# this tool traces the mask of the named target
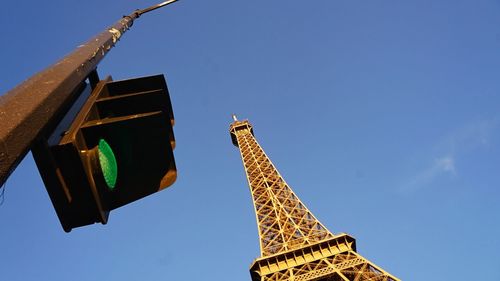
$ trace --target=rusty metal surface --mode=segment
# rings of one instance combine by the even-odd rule
[[[47,128],[54,127],[58,117],[62,115],[60,111],[68,108],[71,102],[75,101],[74,91],[83,80],[87,79],[90,73],[95,70],[98,64],[121,37],[132,25],[134,20],[140,15],[135,12],[130,15],[124,17],[102,32],[82,45],[78,46],[76,50],[59,61],[33,76],[0,97],[0,184],[3,184],[15,168],[28,152],[34,140],[41,136]]]

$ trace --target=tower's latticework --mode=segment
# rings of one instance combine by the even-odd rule
[[[310,280],[391,281],[399,280],[363,257],[356,252],[355,238],[343,233],[334,235],[319,222],[294,193],[281,176],[254,137],[251,124],[247,121],[238,121],[235,116],[230,128],[231,137],[234,145],[239,147],[251,192],[254,204],[260,239],[261,257],[255,260],[251,266],[250,272],[253,281]]]

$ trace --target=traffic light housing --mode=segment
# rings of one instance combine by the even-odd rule
[[[106,224],[110,211],[163,189],[174,183],[177,174],[173,152],[175,141],[173,130],[174,116],[167,86],[163,75],[158,75],[113,82],[110,77],[96,84],[67,129],[62,135],[57,129],[46,141],[39,144],[32,150],[41,175],[64,230],[68,232],[73,228],[98,222]],[[82,85],[83,92],[89,91],[89,85]]]

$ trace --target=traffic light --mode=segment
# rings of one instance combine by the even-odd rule
[[[69,109],[68,113],[46,141],[37,144],[32,150],[41,175],[64,230],[68,233],[73,228],[98,222],[106,224],[110,211],[170,186],[176,179],[176,168],[173,153],[175,142],[173,130],[174,116],[167,86],[163,75],[159,75],[112,82],[111,77],[98,82],[91,91],[88,82],[79,87],[83,97],[89,96],[80,104],[74,102],[75,109]]]

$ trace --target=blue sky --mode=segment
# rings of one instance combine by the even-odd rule
[[[328,229],[335,233],[346,232],[356,237],[359,253],[403,280],[500,280],[500,88],[500,0],[457,1],[331,1],[275,1],[182,0],[171,6],[141,17],[99,66],[101,77],[111,73],[115,80],[164,73],[167,78],[176,120],[175,131],[178,180],[171,188],[111,212],[108,225],[94,225],[73,230],[69,235],[62,230],[31,156],[27,156],[6,184],[5,201],[0,207],[0,280],[250,280],[248,266],[259,255],[257,230],[252,204],[238,151],[231,143],[228,131],[232,113],[252,122],[257,139],[295,192]],[[0,90],[1,94],[53,63],[130,11],[156,3],[152,1],[6,1],[2,1]]]

